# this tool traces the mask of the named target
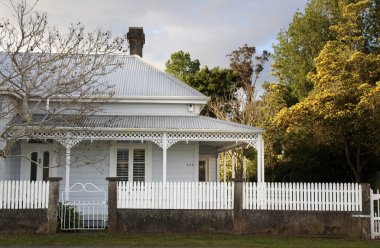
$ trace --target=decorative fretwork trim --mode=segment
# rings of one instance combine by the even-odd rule
[[[82,141],[84,140],[82,139],[65,139],[57,138],[59,139],[54,139],[58,142],[63,145],[66,149],[70,149]]]
[[[112,131],[91,131],[87,130],[69,131],[66,132],[61,130],[59,131],[31,131],[26,135],[31,137],[45,139],[54,139],[61,143],[62,145],[71,147],[84,140],[138,140],[142,141],[146,140],[154,142],[162,148],[163,146],[162,142],[165,132],[134,132]],[[180,141],[228,141],[245,142],[253,146],[255,146],[258,139],[258,134],[246,133],[204,132],[166,132],[166,136],[167,142],[166,146],[167,148]],[[8,131],[8,137],[17,136],[17,131]]]
[[[257,140],[253,140],[255,141],[247,141],[246,143],[256,149],[257,149]]]
[[[164,143],[163,139],[158,139],[156,140],[150,140],[154,143],[157,144],[160,148],[165,149],[163,148],[167,149],[169,148],[180,140],[167,140],[166,145],[164,145]]]
[[[67,132],[65,136],[66,136],[65,138],[61,137],[57,138],[55,138],[56,141],[63,145],[66,149],[70,149],[82,141],[84,140],[81,138],[77,138],[72,136],[76,136],[71,133],[72,132]]]

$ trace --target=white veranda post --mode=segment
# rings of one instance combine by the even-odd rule
[[[216,177],[218,183],[220,180],[220,159],[221,155],[219,152],[217,155],[217,162]]]
[[[163,182],[166,182],[167,178],[167,145],[168,147],[167,142],[167,135],[165,132],[163,135],[162,145],[163,153]]]
[[[226,158],[227,155],[225,151],[224,153],[223,168],[223,181],[226,182],[226,166],[227,156]]]
[[[65,163],[66,161],[65,168],[65,173],[66,171],[65,178],[65,198],[67,202],[69,200],[69,196],[70,180],[70,165],[71,147],[68,145],[65,146],[66,150],[66,158]]]
[[[264,182],[265,181],[264,164],[264,143],[263,139],[262,134],[259,134],[258,137],[256,149],[257,149],[257,182],[260,183]]]
[[[70,133],[66,133],[66,138],[62,139],[56,139],[58,142],[62,144],[65,148],[65,198],[67,202],[69,199],[70,179],[70,174],[71,154],[71,148],[72,148],[77,144],[83,140],[79,139],[72,139]]]
[[[242,159],[242,164],[243,170],[242,168],[243,172],[242,170],[242,176],[245,181],[246,177],[246,158],[243,154]]]
[[[232,178],[235,179],[235,152],[236,151],[232,150],[231,163]]]

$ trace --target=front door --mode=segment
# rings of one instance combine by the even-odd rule
[[[52,160],[53,155],[51,145],[43,144],[26,144],[23,148],[22,152],[23,156],[21,165],[20,178],[21,180],[34,181],[47,180],[51,174],[51,170],[53,159]]]
[[[208,172],[208,164],[206,159],[201,159],[199,162],[199,182],[202,182],[209,181]]]

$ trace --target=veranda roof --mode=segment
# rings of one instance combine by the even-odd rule
[[[240,124],[228,121],[221,120],[203,116],[138,116],[96,115],[79,117],[71,115],[63,115],[59,117],[49,118],[49,115],[43,114],[34,114],[31,126],[51,126],[55,128],[71,129],[72,128],[87,128],[104,130],[133,131],[153,131],[157,132],[164,131],[168,132],[172,131],[191,132],[207,132],[230,133],[244,133],[259,134],[264,132],[264,129]],[[22,121],[20,117],[16,115],[8,124],[8,126],[21,125]]]

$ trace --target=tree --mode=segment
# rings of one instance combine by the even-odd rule
[[[210,69],[206,66],[200,70],[199,65],[199,60],[192,60],[189,53],[181,51],[172,54],[171,59],[166,62],[166,71],[185,82],[199,91],[211,98],[204,110],[203,109],[202,114],[226,120],[233,120],[239,123],[250,125],[257,125],[257,119],[255,95],[255,86],[266,62],[268,62],[270,54],[265,50],[261,55],[256,55],[256,47],[245,45],[227,55],[230,57],[230,69],[224,69],[217,67]],[[253,154],[252,149],[245,148],[238,151],[237,156],[242,158],[242,154]],[[241,176],[241,170],[237,169],[236,175]]]
[[[309,92],[313,89],[313,83],[307,78],[308,73],[315,72],[315,64],[314,60],[319,54],[324,46],[328,41],[336,39],[336,32],[330,28],[342,20],[343,16],[342,4],[346,4],[359,2],[355,0],[309,0],[305,6],[304,13],[297,11],[294,16],[292,21],[287,29],[280,32],[277,38],[278,43],[273,46],[274,50],[274,55],[273,72],[279,82],[290,86],[292,96],[299,101],[308,96]],[[377,0],[371,0],[371,5],[359,19],[360,20],[365,41],[365,48],[369,51],[374,51],[379,49],[376,39],[380,34],[380,2]]]
[[[264,68],[264,66],[269,60],[270,53],[265,51],[260,55],[256,55],[256,48],[252,46],[245,45],[236,50],[232,51],[228,56],[230,57],[230,66],[233,71],[239,75],[238,87],[241,88],[241,95],[239,100],[235,106],[234,112],[233,119],[239,123],[250,125],[257,125],[257,117],[258,117],[255,98],[256,96],[255,94],[256,84],[259,77]]]
[[[372,6],[370,1],[360,1],[349,5],[341,3],[342,13],[342,18],[337,24],[332,26],[332,30],[336,33],[336,39],[327,42],[319,55],[315,60],[316,71],[309,74],[308,78],[314,84],[314,89],[307,98],[289,108],[281,110],[275,117],[276,125],[286,131],[287,135],[308,134],[317,145],[334,147],[338,147],[353,175],[357,182],[361,182],[363,178],[363,170],[380,160],[375,151],[379,140],[375,135],[379,132],[378,105],[374,104],[376,92],[378,92],[378,84],[380,80],[380,53],[367,47],[366,24],[362,19]]]
[[[211,97],[207,105],[202,112],[203,115],[215,117],[221,119],[226,119],[231,113],[236,97],[238,75],[231,70],[218,67],[210,69],[206,66],[200,69],[200,63],[198,59],[192,60],[190,54],[187,52],[179,51],[172,54],[170,58],[166,63],[166,71],[199,91],[205,95]]]
[[[228,56],[230,57],[230,65],[231,69],[237,73],[240,77],[239,85],[238,86],[242,88],[245,93],[245,100],[248,104],[254,101],[255,95],[255,89],[258,78],[259,79],[260,75],[264,68],[264,64],[269,61],[270,53],[264,50],[262,54],[255,56],[256,52],[256,48],[245,44],[237,50],[232,51]]]
[[[330,26],[335,24],[339,21],[340,15],[339,0],[309,0],[307,3],[303,13],[299,11],[295,13],[292,21],[287,29],[280,32],[277,37],[278,43],[273,46],[274,50],[274,62],[272,66],[274,75],[276,76],[280,83],[290,86],[292,96],[299,100],[301,100],[306,97],[313,87],[312,83],[307,78],[308,73],[315,70],[314,58],[319,54],[326,42],[335,38],[334,32],[330,30]]]
[[[206,66],[192,76],[187,78],[187,83],[191,86],[207,96],[211,97],[202,113],[204,115],[218,118],[219,119],[227,119],[231,114],[236,98],[238,75],[229,69],[223,69],[219,67],[215,67],[210,69]]]
[[[1,155],[7,156],[14,141],[19,138],[27,132],[28,127],[39,124],[41,129],[54,127],[48,127],[43,123],[52,123],[57,119],[68,122],[73,122],[77,119],[99,110],[99,104],[94,103],[94,96],[101,95],[111,97],[113,93],[113,86],[101,78],[118,69],[122,64],[112,54],[125,51],[126,41],[124,36],[114,36],[108,31],[97,30],[93,32],[86,32],[84,26],[80,23],[70,25],[67,33],[61,33],[57,29],[49,27],[46,13],[33,12],[37,1],[31,6],[25,1],[10,1],[16,19],[2,18],[0,22],[0,88],[3,94],[7,96],[6,109],[3,109],[2,116],[12,117],[17,115],[21,120],[17,125],[20,131],[18,135],[14,134],[12,139],[7,138],[7,145]],[[46,114],[44,120],[34,120],[33,116],[36,112]],[[72,119],[63,118],[63,114],[71,113]],[[2,132],[3,139],[11,127]]]
[[[188,80],[188,77],[193,77],[200,69],[200,63],[198,59],[192,60],[190,54],[181,50],[179,51],[171,54],[170,58],[166,63],[166,67],[165,71],[177,78],[185,82],[189,81]]]

